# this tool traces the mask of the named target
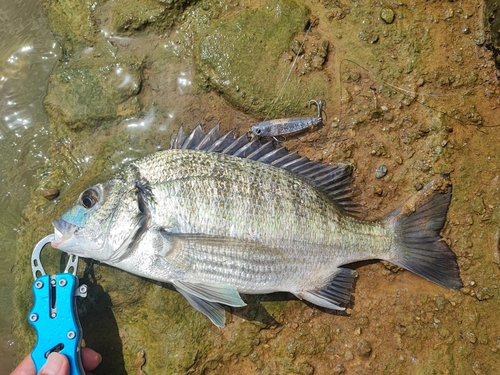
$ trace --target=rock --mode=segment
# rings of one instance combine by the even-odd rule
[[[142,68],[140,63],[118,62],[105,63],[98,60],[100,64],[96,65],[86,61],[72,66],[59,66],[51,77],[49,82],[47,95],[44,101],[45,109],[52,118],[52,123],[61,123],[73,129],[80,129],[90,126],[95,126],[103,121],[112,120],[124,115],[129,116],[139,111],[139,106],[134,97],[139,92],[141,85],[141,72]]]
[[[337,364],[333,370],[333,374],[336,375],[344,375],[346,373],[346,369],[344,365],[342,364]]]
[[[370,356],[372,351],[372,347],[370,343],[366,340],[365,339],[361,339],[357,346],[358,352],[361,355],[365,357],[369,357]]]
[[[48,200],[52,200],[58,197],[60,193],[59,189],[51,188],[45,188],[41,189],[41,194],[44,198]]]
[[[142,29],[151,25],[159,31],[171,26],[174,22],[189,4],[190,0],[171,0],[167,1],[149,0],[140,1],[132,0],[124,0],[115,3],[112,12],[112,17],[114,29],[121,32],[129,30],[137,30]]]
[[[384,165],[379,165],[376,169],[375,173],[375,177],[378,179],[380,179],[384,177],[387,174],[388,170],[386,166]]]
[[[296,55],[300,55],[304,52],[302,44],[299,40],[295,39],[290,43],[290,48],[293,52]]]
[[[380,17],[385,23],[389,24],[393,23],[395,16],[395,15],[392,9],[388,8],[385,8],[381,10]]]
[[[497,0],[486,0],[484,6],[484,28],[486,31],[486,35],[482,33],[473,39],[477,45],[483,45],[486,41],[486,46],[491,50],[492,50],[495,58],[494,60],[498,70],[500,67],[500,8]]]
[[[89,45],[93,44],[97,36],[96,23],[94,18],[92,9],[93,7],[92,2],[88,1],[58,0],[45,0],[43,3],[43,9],[51,29],[55,37],[66,52],[71,52],[75,46],[79,44],[84,45]]]
[[[202,85],[214,89],[233,106],[257,117],[286,117],[304,114],[306,103],[303,98],[317,98],[328,97],[328,80],[321,70],[305,71],[304,75],[296,74],[288,75],[296,55],[303,53],[300,47],[304,38],[303,33],[309,12],[307,8],[289,0],[275,0],[255,9],[248,9],[233,17],[214,21],[212,25],[204,32],[200,33],[195,51],[198,68],[202,75]],[[327,52],[328,45],[320,45],[321,54]],[[276,102],[271,113],[268,113],[270,104]],[[286,90],[279,91],[286,82]],[[324,57],[319,65],[324,62]],[[280,100],[275,100],[280,95]],[[292,59],[286,57],[292,55]]]

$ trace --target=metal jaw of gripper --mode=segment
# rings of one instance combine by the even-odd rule
[[[54,240],[54,234],[45,237],[37,243],[32,253],[31,263],[33,275],[35,280],[32,286],[34,297],[34,305],[28,316],[29,323],[33,325],[37,333],[37,342],[31,354],[37,373],[45,363],[50,353],[57,352],[63,354],[68,358],[70,366],[70,375],[85,375],[81,361],[80,350],[82,332],[76,309],[76,297],[87,297],[87,285],[78,286],[78,279],[76,275],[78,263],[78,256],[69,254],[69,259],[64,272],[53,275],[46,275],[40,260],[41,252],[45,245]]]

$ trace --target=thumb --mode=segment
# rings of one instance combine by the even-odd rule
[[[69,375],[69,362],[67,358],[62,354],[54,352],[49,355],[46,363],[42,367],[37,375]]]

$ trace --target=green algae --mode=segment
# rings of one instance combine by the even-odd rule
[[[71,53],[76,46],[83,45],[92,45],[97,37],[96,22],[93,12],[95,6],[95,2],[87,0],[45,0],[43,3],[43,8],[48,20],[50,27],[59,43],[60,43],[66,53]]]
[[[233,106],[257,117],[293,115],[303,114],[305,105],[313,98],[322,98],[327,96],[328,91],[327,80],[323,72],[314,72],[302,77],[296,73],[288,76],[289,72],[293,65],[292,60],[284,58],[284,54],[288,51],[293,37],[305,28],[309,12],[307,8],[292,1],[282,1],[270,2],[256,9],[250,9],[227,19],[215,20],[207,30],[199,33],[195,54],[202,77],[201,85],[216,90]]]
[[[113,22],[113,29],[119,32],[144,29],[148,26],[152,26],[157,31],[162,31],[173,25],[174,21],[182,14],[184,10],[192,1],[188,0],[171,0],[167,1],[151,0],[142,1],[132,0],[126,0],[115,3],[111,11]]]
[[[478,42],[486,41],[487,45],[494,53],[497,68],[500,67],[500,38],[499,34],[500,30],[500,7],[498,1],[492,0],[485,0],[484,20],[484,24],[487,34],[485,40],[479,38]]]
[[[109,120],[114,120],[119,117],[124,117],[135,115],[140,109],[136,96],[141,87],[141,63],[136,63],[111,61],[91,60],[90,64],[83,61],[78,64],[59,66],[52,75],[50,79],[47,94],[44,101],[46,111],[51,116],[55,123],[64,124],[72,129],[79,129],[89,126],[95,126]]]

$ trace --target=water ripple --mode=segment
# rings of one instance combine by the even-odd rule
[[[44,163],[49,134],[42,102],[46,89],[48,77],[60,53],[60,49],[49,30],[41,8],[41,3],[36,0],[0,0],[0,203],[2,210],[0,217],[0,236],[2,240],[0,244],[0,316],[5,317],[0,320],[0,373],[11,373],[16,347],[11,329],[12,305],[11,301],[13,284],[12,273],[16,250],[16,236],[19,226],[21,212],[28,203],[36,172]]]

